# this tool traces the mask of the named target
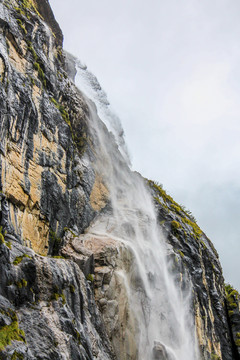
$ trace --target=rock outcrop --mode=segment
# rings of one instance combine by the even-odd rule
[[[0,3],[0,230],[0,359],[103,359],[134,360],[144,358],[138,351],[136,333],[136,320],[132,314],[125,277],[131,275],[131,284],[141,284],[135,272],[135,255],[129,246],[109,234],[103,237],[98,232],[89,231],[89,227],[101,216],[106,218],[112,211],[110,193],[105,177],[109,174],[101,174],[96,165],[99,160],[99,144],[94,135],[88,103],[83,95],[73,83],[74,67],[65,57],[62,47],[63,36],[47,0],[5,0]],[[150,181],[147,185],[154,200],[159,222],[169,244],[169,260],[172,276],[182,289],[191,281],[193,294],[191,311],[194,315],[201,360],[237,360],[240,356],[240,315],[239,295],[231,286],[225,287],[220,263],[215,249],[210,241],[197,225],[192,216],[170,198],[160,186]],[[156,341],[152,350],[153,359],[173,359],[162,342]],[[113,137],[99,119],[99,123],[116,153],[118,149]],[[126,234],[131,238],[131,224],[127,223]]]
[[[195,320],[201,355],[203,359],[238,359],[237,351],[237,346],[238,342],[233,342],[232,334],[234,327],[229,322],[228,309],[229,305],[226,305],[226,294],[224,281],[218,255],[211,241],[202,231],[197,224],[191,213],[178,204],[163,190],[162,186],[149,180],[149,185],[152,191],[158,213],[159,220],[169,242],[173,247],[175,254],[173,260],[173,271],[184,288],[184,275],[191,278],[193,286],[193,307],[195,314]],[[235,290],[234,308],[236,312],[236,321],[238,331],[239,296]]]

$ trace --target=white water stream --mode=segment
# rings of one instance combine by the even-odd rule
[[[112,213],[99,218],[89,231],[100,236],[110,236],[126,244],[131,248],[135,259],[135,272],[125,276],[131,310],[136,321],[136,339],[138,351],[137,360],[147,360],[154,359],[153,354],[154,341],[163,344],[167,354],[154,358],[166,360],[198,360],[198,353],[195,338],[195,331],[193,323],[193,316],[190,310],[191,285],[184,294],[177,286],[173,276],[168,269],[167,254],[169,247],[166,242],[157,221],[155,208],[151,196],[143,178],[138,174],[129,169],[130,164],[123,137],[123,132],[119,120],[111,110],[106,97],[97,80],[88,70],[77,61],[77,73],[75,81],[79,89],[86,95],[90,113],[90,122],[94,136],[97,142],[98,156],[96,171],[101,174],[110,194]],[[110,133],[106,132],[105,126],[99,121],[98,117],[104,122]],[[115,141],[109,141],[110,137],[114,137]],[[92,99],[96,106],[91,101],[87,99]]]

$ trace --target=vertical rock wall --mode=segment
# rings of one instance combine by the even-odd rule
[[[57,239],[63,235],[64,228],[73,228],[79,233],[86,227],[94,216],[95,211],[89,202],[95,175],[88,158],[92,155],[89,146],[91,141],[89,137],[86,122],[88,110],[80,94],[71,83],[64,69],[64,60],[58,38],[41,18],[32,2],[19,0],[10,2],[6,1],[0,4],[1,32],[0,63],[1,79],[0,100],[1,104],[0,141],[0,185],[3,193],[8,201],[10,221],[8,232],[41,254],[52,253],[58,246]],[[47,7],[47,11],[43,12],[46,17],[51,9]]]

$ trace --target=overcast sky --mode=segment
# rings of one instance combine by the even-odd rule
[[[239,265],[240,235],[240,140],[240,0],[123,0],[119,1],[109,0],[49,0],[56,18],[64,33],[64,48],[79,58],[95,74],[106,93],[113,108],[122,122],[134,169],[141,172],[143,176],[159,181],[175,200],[191,210],[201,227],[212,240],[219,253],[226,281],[231,283],[240,290]]]

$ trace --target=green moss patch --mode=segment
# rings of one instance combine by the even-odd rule
[[[54,256],[58,256],[59,251],[61,246],[62,240],[61,238],[57,236],[56,232],[54,232],[51,228],[49,231],[49,246],[51,250],[52,248],[52,255]]]
[[[64,293],[63,292],[63,291],[60,292],[57,286],[54,286],[53,292],[54,291],[51,297],[51,301],[52,300],[58,301],[60,297],[62,299],[62,303],[63,305],[66,304],[66,298]]]
[[[180,253],[181,258],[184,258],[184,253],[180,250],[178,250],[179,255]]]
[[[18,24],[19,26],[23,31],[26,36],[27,32],[27,31],[25,27],[25,23],[24,25],[21,19],[17,19]]]
[[[42,17],[38,11],[33,1],[31,0],[18,0],[18,4],[19,6],[14,8],[16,11],[23,16],[28,17],[26,18],[30,19],[30,12],[32,11],[36,13],[41,19]]]
[[[176,222],[175,220],[171,222],[171,229],[173,234],[178,237],[179,230],[183,227],[181,225],[177,220]]]
[[[163,208],[167,209],[167,211],[171,211],[173,212],[180,217],[181,222],[185,224],[189,227],[190,227],[190,235],[194,237],[197,241],[200,238],[203,232],[197,224],[195,219],[189,210],[185,209],[185,207],[175,202],[171,196],[166,193],[161,184],[159,184],[149,179],[148,183],[149,185],[154,191],[157,196],[154,197],[155,201],[159,203]],[[177,232],[180,228],[181,227],[176,224],[180,222],[174,221],[172,223],[172,229],[175,236]]]
[[[4,350],[6,346],[11,344],[11,342],[15,340],[20,341],[25,341],[25,335],[24,331],[19,328],[18,320],[15,312],[13,312],[10,308],[7,313],[6,311],[5,314],[10,317],[11,317],[12,321],[13,322],[9,325],[1,326],[0,329],[0,351]]]
[[[226,284],[225,286],[225,290],[226,300],[228,311],[228,315],[231,316],[235,313],[234,312],[233,310],[238,308],[239,305],[240,295],[237,290],[233,288],[230,284]]]
[[[5,243],[5,240],[4,235],[2,231],[2,226],[0,226],[0,245]]]
[[[31,256],[27,255],[28,254],[23,254],[23,255],[16,257],[14,261],[13,260],[13,265],[17,265],[21,263],[24,257],[25,258],[30,258],[31,260]]]
[[[70,284],[69,286],[70,290],[71,293],[75,293],[75,289],[74,285]]]
[[[238,347],[240,347],[240,339],[236,339],[235,341],[235,345]]]
[[[23,360],[24,359],[24,355],[16,351],[15,350],[12,356],[11,355],[11,360]]]
[[[92,283],[94,282],[94,275],[92,274],[88,274],[86,278],[88,278],[86,279]]]
[[[36,61],[35,63],[34,61],[34,65],[35,71],[36,69],[38,73],[38,77],[42,83],[45,88],[46,88],[46,81],[44,71],[41,64],[40,63]]]
[[[51,101],[60,112],[62,117],[66,123],[70,126],[71,126],[71,125],[68,112],[67,111],[64,106],[60,104],[52,97],[50,99]]]
[[[184,223],[189,225],[192,229],[193,233],[192,235],[193,235],[195,239],[199,239],[202,234],[202,230],[200,228],[196,223],[192,221],[188,218],[187,217],[183,217],[182,220]]]
[[[214,353],[212,353],[211,356],[211,360],[220,360],[220,357]]]

